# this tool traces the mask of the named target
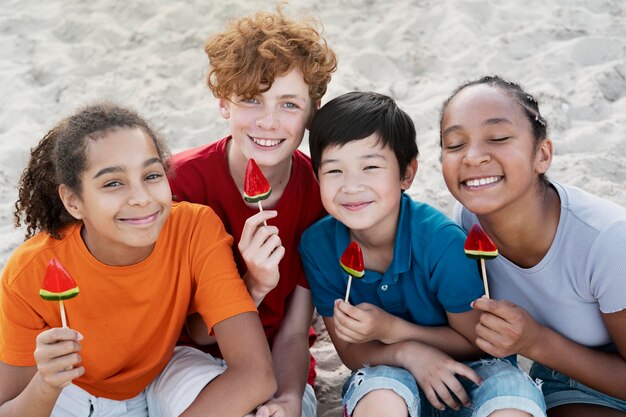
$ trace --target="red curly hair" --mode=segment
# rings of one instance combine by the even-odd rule
[[[337,65],[336,55],[328,46],[317,27],[319,23],[313,19],[298,21],[287,18],[278,5],[275,13],[261,11],[252,16],[243,17],[228,23],[226,30],[210,37],[205,44],[205,48],[211,68],[207,80],[208,86],[217,98],[228,98],[233,94],[248,98],[252,98],[270,89],[276,76],[284,75],[294,68],[299,68],[309,89],[309,94],[312,100],[317,101],[325,94],[332,74],[336,69]]]

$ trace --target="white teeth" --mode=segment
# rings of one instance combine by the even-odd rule
[[[266,147],[272,147],[277,145],[282,141],[279,139],[268,139],[252,138],[255,143],[261,146]]]
[[[495,177],[491,177],[476,179],[468,180],[465,182],[467,186],[471,187],[475,187],[490,184],[499,181],[501,177],[497,177],[493,176]]]

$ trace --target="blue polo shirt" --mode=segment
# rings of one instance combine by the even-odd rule
[[[447,325],[446,312],[459,313],[471,310],[470,303],[483,295],[484,291],[477,261],[466,258],[463,247],[467,236],[462,228],[440,212],[427,204],[415,202],[403,192],[394,247],[393,260],[384,275],[367,269],[362,279],[352,279],[350,299],[353,306],[365,302],[378,306],[389,313],[413,323],[426,326]],[[338,261],[350,242],[349,228],[330,216],[326,216],[307,229],[302,236],[299,248],[315,305],[320,315],[327,317],[333,316],[334,301],[345,297],[348,279]]]

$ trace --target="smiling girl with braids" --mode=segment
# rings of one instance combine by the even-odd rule
[[[456,218],[467,231],[478,222],[497,246],[501,255],[487,263],[492,299],[482,298],[475,301],[473,307],[484,312],[476,329],[478,347],[495,356],[522,355],[536,362],[530,372],[532,377],[543,380],[542,386],[550,416],[626,416],[626,210],[615,204],[545,177],[553,157],[553,143],[547,136],[547,123],[541,115],[536,100],[518,85],[495,76],[488,76],[459,87],[443,105],[441,121],[442,168],[447,187],[462,206],[457,206]]]

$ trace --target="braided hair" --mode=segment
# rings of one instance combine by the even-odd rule
[[[451,100],[460,92],[469,87],[479,85],[486,85],[496,87],[501,89],[511,96],[520,106],[523,110],[531,125],[533,130],[534,146],[534,151],[536,151],[540,143],[547,138],[548,125],[546,120],[540,113],[538,101],[532,95],[528,93],[518,84],[504,79],[497,75],[486,75],[479,79],[467,82],[457,88],[453,92],[443,103],[440,114],[440,127],[442,124],[444,114]],[[545,174],[540,174],[539,179],[542,184],[549,184]],[[440,146],[442,146],[443,140],[442,132],[440,128]]]

